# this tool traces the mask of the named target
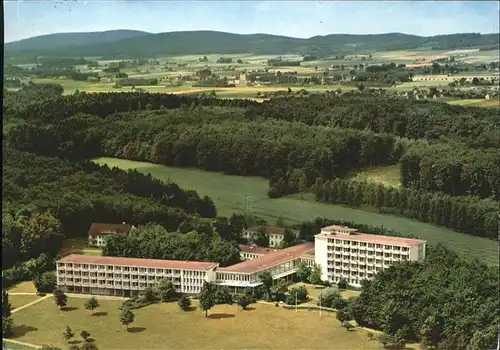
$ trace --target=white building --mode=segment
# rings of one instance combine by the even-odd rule
[[[240,254],[240,258],[243,260],[250,260],[258,258],[268,254],[274,252],[278,251],[278,249],[269,248],[265,247],[260,247],[254,244],[248,245],[239,244]]]
[[[346,279],[350,285],[360,287],[362,279],[372,279],[376,273],[389,267],[396,262],[407,261],[423,261],[425,257],[425,241],[414,239],[367,234],[361,233],[356,229],[342,226],[330,226],[322,229],[320,234],[315,235],[315,262],[322,268],[322,279],[337,282],[342,278]]]
[[[262,284],[259,275],[267,270],[274,279],[292,279],[300,262],[305,262],[310,266],[319,265],[322,271],[322,279],[335,282],[344,277],[351,286],[360,286],[362,280],[373,278],[376,273],[398,262],[405,261],[423,261],[425,257],[425,241],[420,240],[360,233],[357,229],[340,226],[324,227],[315,237],[315,242],[304,243],[284,249],[275,249],[244,245],[240,245],[240,255],[245,261],[226,267],[219,267],[218,263],[202,262],[91,256],[72,254],[57,261],[57,285],[66,292],[103,295],[134,296],[149,286],[154,286],[157,281],[165,278],[171,280],[179,293],[196,294],[200,292],[204,282],[213,283],[230,287],[235,292],[241,292],[246,288],[253,288]]]
[[[111,224],[97,223],[93,223],[90,228],[88,234],[88,241],[90,247],[101,247],[105,245],[105,237],[113,234],[118,233],[127,235],[131,232],[136,229],[133,225],[129,225],[124,223],[120,224]]]
[[[138,295],[139,291],[143,290],[147,287],[152,287],[160,280],[165,278],[172,281],[178,292],[189,294],[195,294],[199,293],[204,282],[211,282],[215,280],[215,270],[218,263],[168,260],[90,256],[77,254],[71,254],[57,261],[57,283],[58,287],[69,293],[75,293],[120,296],[129,297]]]
[[[243,233],[243,238],[248,239],[246,240],[252,241],[255,235],[259,233],[259,229],[260,230],[264,229],[269,236],[269,246],[275,248],[281,248],[284,240],[284,236],[285,228],[278,227],[264,226],[257,226],[253,227],[246,229]],[[292,232],[295,236],[299,235],[297,230],[292,230]]]
[[[268,254],[227,267],[218,267],[216,270],[216,284],[228,286],[236,292],[242,291],[245,288],[252,287],[256,287],[262,284],[259,277],[260,273],[267,271],[272,275],[273,279],[291,279],[296,272],[297,265],[302,261],[301,257],[305,254],[314,250],[314,243],[308,242],[284,249],[268,253]]]

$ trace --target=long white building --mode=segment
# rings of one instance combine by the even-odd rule
[[[396,262],[407,261],[423,261],[425,257],[425,248],[426,242],[422,240],[360,233],[357,229],[334,225],[322,229],[320,234],[315,235],[315,263],[321,266],[322,272],[322,279],[337,283],[341,278],[345,278],[351,286],[360,286],[363,279],[372,279],[376,273],[391,266]]]
[[[138,295],[139,291],[143,290],[147,287],[152,287],[160,280],[165,278],[172,281],[177,291],[188,294],[194,294],[199,293],[204,282],[210,282],[215,280],[215,270],[218,263],[149,259],[110,257],[100,257],[75,254],[71,254],[57,261],[57,285],[66,292],[86,294],[107,295],[130,297]]]
[[[315,264],[319,265],[322,271],[322,279],[336,283],[343,277],[353,286],[360,286],[362,279],[372,279],[376,273],[400,261],[423,261],[425,257],[425,241],[420,240],[360,233],[357,229],[340,226],[324,227],[315,237],[315,242],[301,244],[281,250],[241,245],[241,256],[245,261],[226,267],[219,267],[219,263],[112,257],[101,257],[72,254],[57,261],[57,285],[66,292],[88,294],[123,296],[127,297],[136,295],[148,286],[153,286],[160,280],[165,278],[171,280],[178,292],[189,294],[198,294],[204,282],[227,286],[237,292],[249,287],[256,287],[262,284],[259,277],[260,273],[268,270],[274,279],[292,279],[300,262],[305,262],[311,267]]]

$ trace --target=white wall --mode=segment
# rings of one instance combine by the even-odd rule
[[[321,237],[315,237],[315,263],[319,265],[320,265],[322,273],[321,276],[322,280],[328,280],[328,265],[327,256],[328,252],[327,247],[327,238]]]

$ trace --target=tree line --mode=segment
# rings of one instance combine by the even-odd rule
[[[43,125],[33,122],[13,126],[8,135],[9,143],[15,148],[44,155],[69,157],[78,159],[92,157],[105,156],[144,161],[179,167],[192,167],[212,171],[221,171],[228,174],[253,175],[269,177],[279,170],[286,172],[290,169],[299,168],[307,169],[308,182],[319,176],[328,179],[344,175],[351,169],[393,163],[401,155],[394,136],[353,129],[340,129],[323,126],[309,126],[303,123],[264,119],[252,121],[227,119],[186,121],[179,120],[179,115],[186,115],[187,111],[169,113],[165,110],[162,116],[145,113],[139,116],[133,112],[124,114],[110,115],[105,118],[85,115],[76,115],[53,124],[45,120]]]
[[[386,96],[352,96],[348,98],[340,98],[327,95],[312,94],[306,97],[299,98],[289,97],[269,100],[250,106],[249,116],[257,116],[282,120],[295,121],[300,121],[310,125],[328,125],[342,128],[367,129],[379,133],[388,133],[412,139],[438,140],[443,136],[456,139],[476,147],[497,147],[500,139],[496,110],[483,108],[473,107],[456,106],[441,102],[409,100]]]
[[[439,191],[452,196],[471,195],[486,198],[500,199],[500,173],[498,165],[499,155],[499,148],[492,148],[474,149],[455,142],[425,145],[420,143],[414,143],[400,159],[400,173],[403,186],[418,189],[429,192]]]
[[[222,238],[219,234],[215,232],[210,224],[205,224],[203,229],[197,228],[200,231],[192,231],[184,233],[180,232],[168,232],[163,226],[152,224],[143,226],[139,226],[138,229],[129,235],[112,234],[106,238],[106,244],[103,249],[103,256],[173,260],[190,261],[201,261],[216,262],[221,264],[221,266],[229,266],[240,262],[239,250],[236,241],[229,241]]]
[[[470,196],[453,197],[439,192],[432,193],[408,188],[393,188],[371,182],[341,179],[337,179],[323,183],[320,179],[312,187],[318,201],[355,207],[365,206],[379,209],[381,212],[399,215],[442,226],[473,235],[496,239],[498,232],[498,203],[491,200],[482,200],[476,197]]]

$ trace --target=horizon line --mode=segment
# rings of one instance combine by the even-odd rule
[[[103,33],[121,31],[136,31],[151,35],[155,35],[175,33],[185,33],[208,32],[239,35],[264,35],[303,40],[308,40],[313,38],[330,36],[331,35],[344,35],[359,36],[399,34],[424,38],[429,38],[438,36],[459,35],[475,34],[478,35],[491,35],[496,34],[500,35],[500,32],[483,33],[479,32],[461,32],[441,34],[436,34],[428,36],[424,36],[415,34],[400,32],[365,33],[360,34],[346,33],[333,33],[322,35],[317,35],[305,38],[282,35],[278,34],[264,33],[242,33],[230,32],[206,29],[194,30],[166,31],[168,32],[150,32],[138,29],[122,29],[112,29],[100,31],[81,31],[57,32],[33,36],[20,39],[13,41],[5,41],[4,45],[47,36],[62,34],[80,34]],[[121,40],[128,40],[129,38]]]

